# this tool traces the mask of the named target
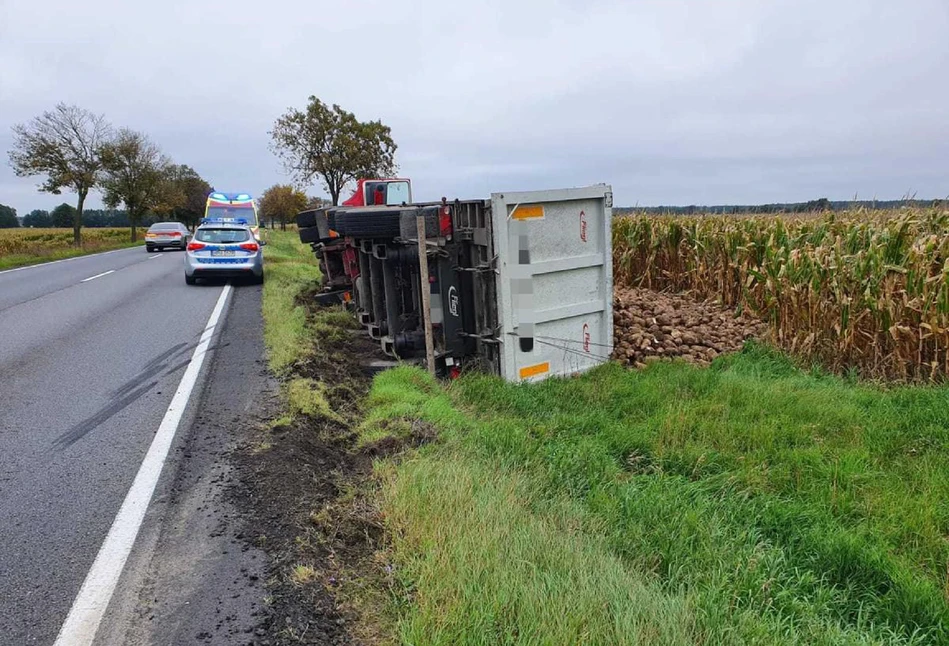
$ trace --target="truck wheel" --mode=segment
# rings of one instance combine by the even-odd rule
[[[296,217],[296,224],[302,229],[316,226],[316,210],[300,212]]]
[[[336,213],[335,229],[340,235],[361,238],[393,238],[400,235],[400,227],[401,209],[395,209],[368,213],[356,211],[352,212],[340,212]]]
[[[322,238],[317,227],[299,228],[299,238],[302,243],[312,243],[319,242]]]
[[[424,218],[426,235],[427,238],[434,238],[439,237],[440,233],[439,226],[439,207],[425,207],[420,209]],[[417,216],[415,212],[411,210],[407,210],[402,213],[400,220],[400,237],[406,239],[413,239],[417,238]]]

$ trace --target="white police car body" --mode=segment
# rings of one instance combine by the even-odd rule
[[[259,284],[264,281],[262,248],[265,243],[257,239],[245,219],[237,218],[204,218],[195,232],[192,241],[187,244],[185,262],[185,278],[187,284],[192,285],[200,278],[245,278]]]

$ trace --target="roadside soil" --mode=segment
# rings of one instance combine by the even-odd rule
[[[315,355],[295,367],[294,375],[322,382],[333,417],[300,416],[264,426],[234,452],[235,484],[230,497],[245,519],[244,535],[249,544],[268,553],[269,561],[265,603],[268,615],[255,631],[255,645],[305,644],[371,644],[381,642],[387,630],[381,617],[375,614],[372,595],[387,585],[385,563],[380,551],[384,531],[380,516],[367,495],[374,459],[398,450],[398,446],[372,446],[356,449],[353,427],[359,421],[359,403],[368,392],[372,373],[365,365],[378,357],[378,346],[361,331],[346,331],[329,352]],[[311,312],[320,307],[304,297]]]

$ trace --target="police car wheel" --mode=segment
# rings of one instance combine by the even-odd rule
[[[185,280],[187,285],[195,285],[197,280],[195,276],[191,275],[185,274]]]

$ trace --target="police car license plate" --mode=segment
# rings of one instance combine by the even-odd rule
[[[215,256],[230,257],[235,256],[235,251],[231,250],[212,250],[210,255]]]

